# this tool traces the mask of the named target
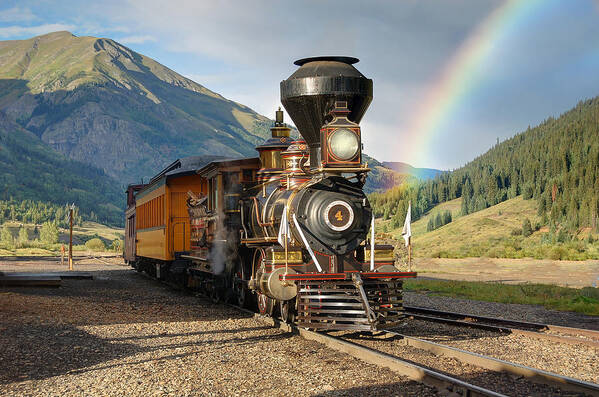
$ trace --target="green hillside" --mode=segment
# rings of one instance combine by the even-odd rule
[[[524,200],[521,195],[472,214],[461,215],[462,198],[456,199],[437,205],[428,213],[412,224],[413,254],[418,257],[462,258],[471,257],[522,258],[582,260],[591,259],[599,259],[599,245],[596,234],[589,240],[589,229],[584,229],[574,236],[541,225],[542,218],[537,215],[536,203],[532,200]],[[453,218],[452,222],[432,231],[427,231],[428,220],[436,214],[447,210],[451,211]],[[378,221],[377,233],[384,233],[398,240],[401,239],[401,227],[391,228],[391,219]],[[526,220],[530,221],[530,234],[523,232],[523,225]]]
[[[121,185],[98,169],[80,162],[67,159],[47,146],[35,135],[9,120],[1,111],[0,113],[0,190],[0,224],[7,220],[22,220],[26,211],[31,215],[29,221],[42,222],[53,216],[57,209],[61,209],[66,203],[76,203],[81,211],[84,219],[98,219],[106,223],[115,224],[121,223],[122,213],[122,203]],[[29,200],[28,204],[22,201]],[[20,208],[24,205],[29,208]]]
[[[465,215],[475,213],[521,195],[526,206],[532,206],[534,214],[538,216],[540,225],[548,227],[550,240],[557,238],[571,240],[579,237],[581,233],[597,233],[599,208],[599,97],[580,103],[574,108],[556,119],[550,118],[535,128],[531,128],[499,144],[463,167],[440,175],[432,180],[423,182],[413,181],[384,193],[375,193],[370,196],[376,215],[391,220],[389,227],[393,229],[402,225],[409,202],[412,201],[412,216],[415,221],[439,204],[458,198],[462,198],[460,214]]]
[[[25,40],[0,42],[0,109],[8,118],[34,134],[51,147],[68,158],[92,165],[124,183],[139,181],[141,177],[149,177],[177,158],[191,155],[256,156],[254,146],[267,135],[270,121],[245,106],[229,100],[182,76],[153,60],[109,39],[90,37],[77,37],[68,32],[57,32]]]

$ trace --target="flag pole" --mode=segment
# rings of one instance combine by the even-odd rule
[[[409,268],[408,271],[411,272],[412,270],[412,259],[411,257],[412,251],[411,236],[409,236],[408,243],[408,264]]]

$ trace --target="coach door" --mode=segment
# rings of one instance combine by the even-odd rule
[[[180,252],[185,251],[185,240],[186,242],[185,235],[186,224],[184,221],[180,221],[173,224],[173,252]]]

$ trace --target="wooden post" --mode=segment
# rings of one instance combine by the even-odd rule
[[[68,255],[69,269],[71,272],[73,269],[73,264],[72,251],[73,245],[72,247],[73,227],[73,208],[72,205],[69,211],[69,222],[70,226],[69,239],[69,251]]]

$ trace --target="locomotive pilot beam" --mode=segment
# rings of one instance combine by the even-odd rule
[[[372,100],[372,82],[352,66],[359,60],[347,57],[314,57],[294,62],[301,67],[281,84],[281,102],[298,128],[301,138],[293,140],[279,108],[269,139],[257,147],[259,159],[216,160],[189,170],[176,164],[192,164],[183,159],[158,175],[147,186],[130,188],[127,215],[130,219],[126,242],[127,260],[136,268],[159,278],[206,291],[215,301],[232,300],[245,307],[257,306],[260,313],[274,316],[277,310],[285,321],[294,321],[305,328],[329,330],[374,330],[392,327],[403,321],[402,279],[415,277],[417,273],[400,271],[394,261],[393,246],[365,243],[373,216],[371,207],[363,188],[369,169],[363,164],[360,122]],[[148,209],[146,203],[160,187],[166,196]],[[187,190],[187,215],[181,212],[181,194]],[[167,225],[156,231],[154,224]],[[152,232],[153,241],[143,236]],[[161,249],[153,251],[152,241]]]

